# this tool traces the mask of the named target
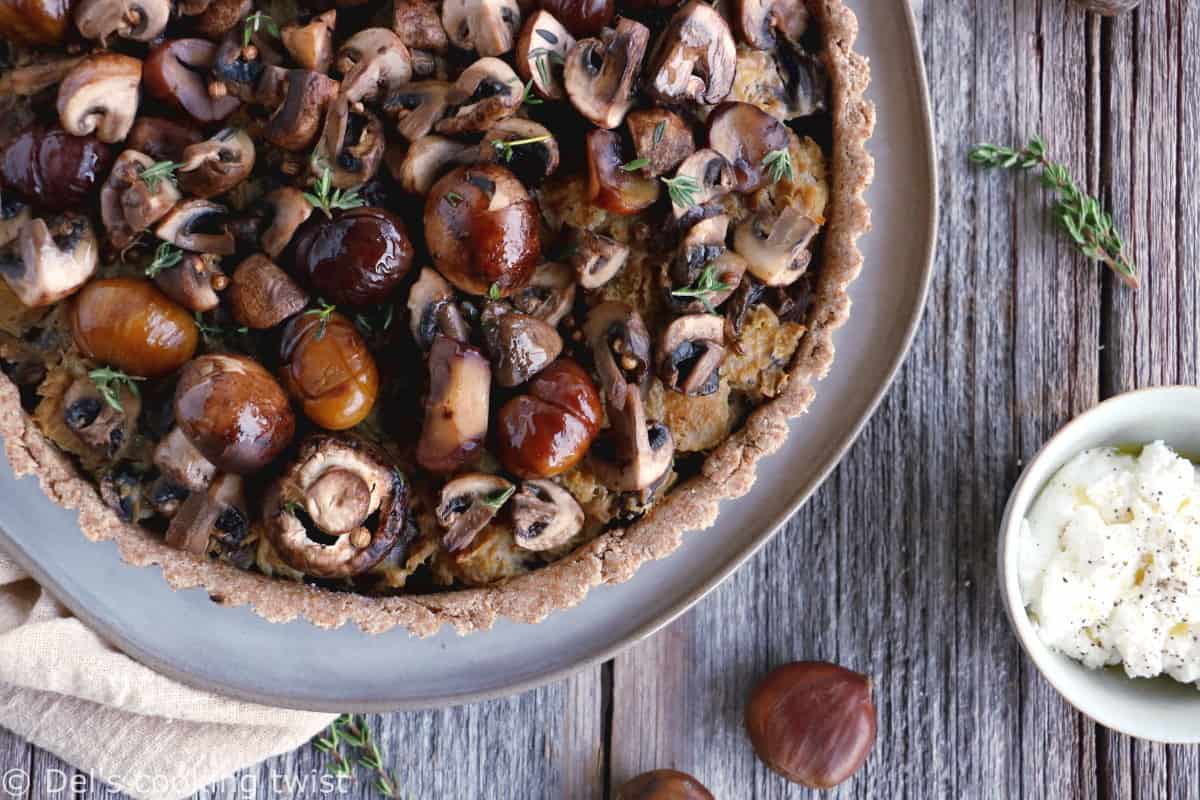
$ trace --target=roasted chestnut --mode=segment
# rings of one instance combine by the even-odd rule
[[[316,294],[337,305],[356,306],[376,305],[385,302],[412,266],[413,249],[402,220],[382,208],[364,207],[341,212],[331,219],[322,214],[314,214],[299,230],[293,240],[294,274]]]
[[[438,180],[427,197],[424,213],[426,242],[437,269],[444,277],[462,291],[494,298],[506,296],[527,284],[540,260],[539,216],[538,207],[512,172],[496,163],[457,168]]]
[[[72,136],[60,127],[37,123],[27,128],[5,147],[0,162],[0,184],[29,202],[44,210],[65,210],[80,206],[98,183],[102,181],[113,164],[114,154],[110,148],[93,136]]]
[[[541,0],[540,7],[549,12],[575,37],[579,38],[598,35],[612,20],[616,10],[616,3],[612,0]]]
[[[374,359],[352,322],[337,313],[309,312],[293,318],[284,329],[281,345],[281,374],[284,385],[308,418],[326,430],[343,430],[355,426],[369,414],[378,396],[379,376]]]
[[[542,371],[529,382],[527,393],[510,399],[499,412],[494,435],[497,456],[507,470],[523,478],[545,478],[563,473],[575,465],[585,454],[598,433],[603,415],[599,394],[589,375],[574,361],[562,357]]]
[[[169,374],[184,365],[194,354],[198,341],[198,331],[191,315],[147,280],[132,278],[109,278],[91,281],[70,301],[69,320],[74,341],[85,355],[136,376],[153,377]]]
[[[714,800],[713,796],[706,787],[693,777],[686,773],[670,769],[659,769],[640,774],[622,785],[617,791],[616,800]]]
[[[286,394],[269,372],[257,362],[245,356],[209,354],[199,357],[188,363],[181,373],[175,392],[174,407],[176,422],[192,445],[209,461],[222,471],[244,474],[263,468],[279,455],[292,439],[296,422]]]
[[[27,46],[53,45],[62,43],[69,29],[72,2],[68,0],[0,0],[0,39]]]

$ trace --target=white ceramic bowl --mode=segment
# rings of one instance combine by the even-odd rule
[[[1027,465],[1012,492],[1001,524],[999,542],[999,580],[1007,611],[1022,646],[1042,674],[1070,704],[1103,726],[1140,738],[1167,743],[1200,743],[1200,689],[1165,678],[1131,680],[1119,666],[1095,671],[1049,649],[1042,643],[1026,612],[1020,590],[1018,572],[1020,523],[1042,488],[1060,467],[1084,449],[1102,446],[1148,443],[1159,439],[1183,454],[1200,454],[1200,387],[1162,387],[1126,393],[1108,400],[1073,420],[1047,442]]]

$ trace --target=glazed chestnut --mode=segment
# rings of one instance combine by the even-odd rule
[[[155,377],[171,373],[183,366],[194,354],[198,341],[198,331],[191,315],[147,280],[132,278],[110,278],[91,281],[71,300],[69,320],[74,341],[85,355],[136,376]]]
[[[27,46],[50,45],[61,44],[69,30],[72,3],[68,0],[0,0],[0,39]]]
[[[379,377],[374,359],[352,322],[336,312],[326,317],[308,312],[295,317],[284,328],[281,344],[281,375],[284,386],[309,418],[322,428],[335,431],[348,429],[358,424],[370,413],[378,395]]]
[[[790,780],[815,789],[827,789],[845,781],[865,763],[876,737],[877,722],[869,678],[839,666],[821,662],[793,662],[772,670],[754,689],[746,711],[746,727],[756,753],[767,766]]]
[[[693,777],[686,773],[670,769],[659,769],[640,774],[621,786],[616,795],[616,800],[714,800],[713,796],[706,787]]]
[[[616,9],[615,0],[541,0],[540,7],[549,12],[576,38],[594,36],[600,33],[613,19]]]
[[[314,214],[300,229],[293,240],[294,274],[318,295],[337,305],[358,306],[378,305],[386,301],[411,268],[413,257],[413,249],[402,220],[382,208],[362,207],[342,212],[331,219],[322,214]]]
[[[60,127],[37,123],[27,128],[5,147],[0,162],[0,184],[34,205],[46,210],[64,210],[80,206],[98,183],[104,179],[113,164],[114,154],[111,148],[92,136],[72,136]]]
[[[502,407],[498,415],[495,434],[496,454],[507,470],[523,478],[546,478],[563,473],[575,465],[586,453],[598,433],[603,415],[599,394],[589,375],[574,361],[562,357],[529,381],[527,393],[513,398]]]
[[[285,392],[267,370],[257,362],[245,356],[217,354],[199,356],[187,364],[180,375],[174,398],[174,409],[176,422],[188,440],[204,457],[221,471],[242,474],[253,472],[266,466],[286,448],[294,434],[296,421]]]
[[[460,290],[472,294],[505,297],[527,285],[540,259],[539,208],[512,172],[497,163],[458,167],[438,180],[427,197],[424,212],[426,242],[438,272]]]

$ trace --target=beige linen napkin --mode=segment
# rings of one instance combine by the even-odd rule
[[[176,800],[266,758],[298,748],[331,723],[333,715],[276,709],[216,696],[178,684],[121,654],[73,617],[0,552],[0,725],[127,794],[148,800]],[[0,772],[23,765],[0,765]]]

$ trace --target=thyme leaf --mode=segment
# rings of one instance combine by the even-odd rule
[[[119,400],[122,387],[126,388],[135,396],[141,396],[136,382],[145,380],[144,377],[130,375],[120,370],[109,367],[104,367],[91,370],[88,375],[107,404],[116,411],[123,412],[123,408]]]

